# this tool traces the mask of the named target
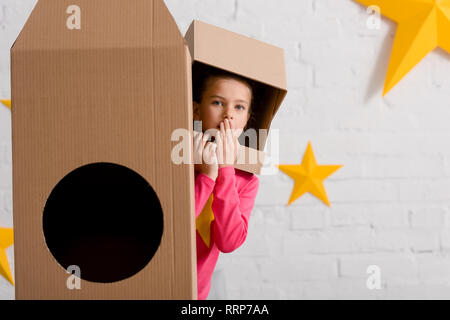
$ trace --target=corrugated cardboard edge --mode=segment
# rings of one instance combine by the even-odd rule
[[[195,189],[190,187],[190,198],[192,199],[191,204],[190,213],[190,225],[192,226],[191,239],[191,246],[192,250],[191,259],[192,265],[195,266],[195,271],[192,275],[192,294],[193,300],[198,300],[197,273],[197,262],[196,239],[196,232],[195,228],[196,224],[195,209]],[[192,104],[192,74],[191,63],[192,59],[190,55],[189,49],[186,42],[184,46],[186,55],[186,66],[187,82],[188,86],[187,90],[188,96],[188,102]],[[194,168],[192,164],[192,169],[189,174],[189,180],[194,182]],[[194,163],[193,154],[193,149],[191,149],[190,154],[190,163]],[[191,119],[190,123],[194,122],[193,121],[193,115],[191,114]],[[192,147],[192,143],[188,145]]]

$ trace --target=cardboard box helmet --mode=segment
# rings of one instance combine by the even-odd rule
[[[194,90],[194,99],[199,99],[201,85],[209,74],[230,74],[242,78],[251,85],[253,91],[252,114],[246,128],[248,133],[243,133],[239,139],[243,152],[239,155],[235,168],[254,173],[259,175],[265,158],[264,149],[272,121],[287,93],[285,62],[283,49],[243,35],[194,19],[185,35],[192,59],[192,83]],[[252,160],[253,155],[257,161]]]

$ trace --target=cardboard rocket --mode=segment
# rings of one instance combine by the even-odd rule
[[[284,62],[282,49],[195,22],[194,31],[185,40],[162,0],[96,0],[78,0],[71,4],[55,0],[39,0],[11,50],[13,201],[16,299],[197,299],[196,249],[195,242],[194,164],[174,164],[171,157],[174,142],[170,140],[173,131],[181,128],[193,132],[192,97],[192,62],[205,63],[240,73],[264,84],[267,103],[263,104],[261,116],[255,126],[269,128],[271,120],[286,93]],[[260,69],[264,64],[251,64],[246,68],[226,60],[226,56],[207,57],[204,48],[210,37],[224,36],[249,46],[245,49],[261,56],[261,62],[274,58],[278,60],[265,71]],[[260,170],[244,165],[243,170]],[[192,162],[192,150],[188,148],[189,156]]]

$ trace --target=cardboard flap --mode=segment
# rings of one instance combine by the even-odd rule
[[[201,83],[211,69],[220,69],[253,80],[254,84],[253,91],[252,116],[247,124],[247,128],[256,130],[256,141],[251,142],[241,137],[240,141],[242,148],[237,157],[235,168],[256,174],[260,173],[265,158],[264,149],[271,123],[283,100],[287,93],[286,74],[283,49],[221,28],[196,20],[194,19],[185,35],[185,40],[188,45],[192,61],[193,75],[193,87],[197,83]]]
[[[283,49],[215,26],[196,20],[194,20],[186,33],[185,38],[189,45],[192,58],[196,61],[229,71],[251,79],[283,90],[287,90],[284,53]]]
[[[244,147],[246,146],[241,146],[237,155],[237,159],[234,165],[235,168],[244,171],[259,175],[263,166],[264,162],[266,156],[264,152],[252,148]]]

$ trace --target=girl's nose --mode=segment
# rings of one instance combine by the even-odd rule
[[[233,112],[232,110],[228,109],[227,109],[224,114],[224,119],[233,120],[234,117]]]

